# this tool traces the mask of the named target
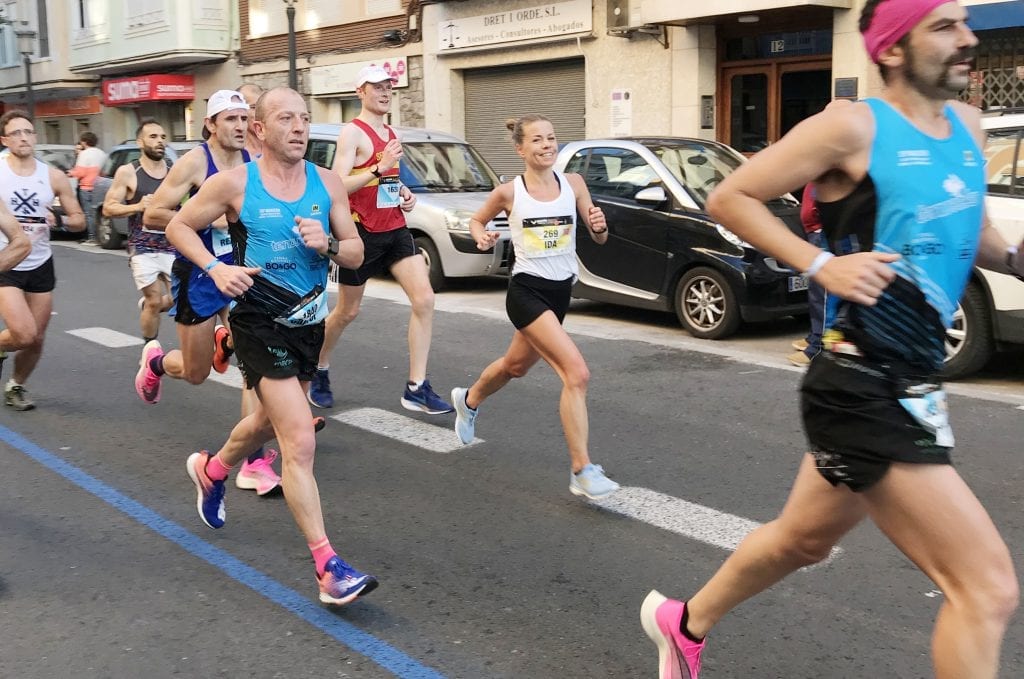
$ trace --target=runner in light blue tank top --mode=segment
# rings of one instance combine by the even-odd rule
[[[824,231],[834,253],[840,255],[869,250],[898,254],[902,257],[891,265],[898,276],[872,307],[852,304],[834,296],[830,298],[825,330],[835,329],[873,360],[900,362],[923,373],[940,371],[945,356],[944,335],[962,294],[977,251],[985,185],[983,154],[950,105],[943,110],[952,132],[947,138],[936,139],[918,130],[904,116],[880,99],[867,99],[877,124],[867,176],[854,193],[863,200],[843,200],[844,205],[819,203]]]
[[[290,202],[273,197],[264,186],[256,163],[247,164],[247,182],[243,204],[238,221],[229,225],[235,250],[235,261],[241,265],[263,269],[246,295],[249,301],[271,307],[278,303],[283,307],[291,307],[301,298],[311,295],[313,313],[296,321],[295,325],[308,325],[322,321],[327,313],[326,287],[328,271],[328,260],[306,247],[296,230],[295,217],[306,217],[320,222],[326,233],[330,233],[328,220],[331,200],[313,164],[303,160],[305,166],[306,190],[298,200]]]

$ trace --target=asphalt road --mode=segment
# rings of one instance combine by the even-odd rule
[[[200,523],[183,461],[194,449],[219,447],[238,415],[239,391],[213,380],[197,387],[166,380],[162,403],[147,407],[131,387],[141,345],[110,346],[112,338],[137,335],[137,299],[123,255],[74,245],[57,245],[58,298],[43,360],[29,385],[38,409],[23,414],[0,409],[0,453],[6,484],[0,503],[0,677],[258,677],[635,678],[656,676],[656,653],[637,623],[638,605],[650,587],[683,598],[715,571],[740,525],[771,520],[783,502],[804,445],[797,415],[798,372],[784,366],[789,341],[802,332],[799,322],[749,330],[732,343],[696,343],[659,316],[616,311],[576,302],[568,323],[592,370],[590,398],[592,455],[633,496],[662,504],[639,514],[583,501],[568,494],[568,462],[557,414],[559,381],[545,365],[498,393],[480,412],[475,445],[436,452],[425,441],[443,438],[452,416],[418,416],[398,406],[406,369],[407,306],[394,301],[394,284],[373,281],[359,317],[331,361],[337,406],[328,413],[352,423],[356,413],[367,415],[364,428],[333,419],[319,437],[316,469],[329,533],[341,556],[381,579],[380,589],[342,610],[319,606],[311,560],[280,496],[263,498],[230,487],[227,526],[214,532]],[[705,658],[705,678],[929,677],[929,628],[943,596],[869,524],[855,529],[829,563],[797,574],[738,609],[712,632]],[[1024,538],[1021,517],[1021,379],[1010,371],[956,386],[952,400],[958,467],[990,511],[1021,567]],[[500,283],[476,282],[439,295],[429,376],[440,393],[465,385],[507,345],[511,329],[500,308]],[[1006,637],[1003,677],[1024,677],[1024,623],[1019,615]],[[173,324],[165,319],[160,339],[176,346]],[[686,521],[707,507],[713,517],[705,522]]]

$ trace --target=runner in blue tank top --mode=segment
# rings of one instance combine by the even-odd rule
[[[292,89],[280,87],[263,94],[256,105],[256,131],[263,142],[263,156],[252,164],[219,174],[209,180],[170,222],[166,233],[179,252],[208,273],[222,293],[238,301],[230,316],[239,368],[260,399],[256,410],[233,428],[229,439],[214,456],[203,450],[188,457],[187,470],[197,489],[197,507],[201,520],[214,529],[225,524],[224,493],[229,470],[277,432],[288,433],[279,439],[286,472],[283,483],[288,505],[312,553],[322,603],[345,604],[377,587],[376,579],[353,568],[335,553],[327,537],[313,471],[315,442],[305,390],[315,371],[323,340],[328,262],[355,269],[362,263],[363,246],[350,215],[346,192],[340,176],[302,160],[309,136],[309,117],[303,98]],[[232,232],[237,265],[224,264],[205,248],[198,232],[220,215],[226,215]]]
[[[145,403],[156,404],[160,399],[161,379],[164,375],[198,385],[206,379],[214,362],[217,344],[225,344],[226,331],[218,329],[217,320],[225,321],[231,299],[220,293],[207,273],[179,256],[172,268],[172,283],[175,305],[173,309],[181,347],[165,353],[157,340],[150,341],[143,348],[135,384],[138,395]],[[171,168],[142,217],[149,229],[165,228],[187,196],[192,196],[214,174],[244,164],[249,157],[244,148],[250,107],[239,92],[220,89],[210,97],[203,132],[205,142],[182,156]],[[222,214],[207,225],[200,236],[207,251],[224,263],[232,263],[232,248],[226,222]],[[227,367],[226,358],[219,361],[218,371],[223,372]]]
[[[762,251],[806,273],[831,294],[822,351],[812,359],[801,388],[801,406],[809,447],[781,516],[751,533],[715,575],[685,603],[651,591],[641,607],[641,625],[658,647],[661,679],[698,678],[705,635],[725,613],[799,568],[824,559],[847,532],[867,517],[933,581],[944,597],[932,639],[933,669],[938,678],[990,679],[997,676],[1002,639],[1018,600],[1018,584],[1007,548],[982,505],[951,465],[952,436],[941,379],[944,333],[975,264],[1018,277],[1024,272],[1016,247],[1005,242],[985,219],[982,141],[978,110],[952,100],[966,86],[977,40],[966,24],[967,12],[950,0],[867,0],[860,20],[865,44],[886,85],[880,98],[830,108],[804,121],[725,180],[709,199],[708,209],[721,224]],[[809,182],[814,182],[827,251],[792,234],[762,203]],[[871,649],[862,649],[870,668]]]

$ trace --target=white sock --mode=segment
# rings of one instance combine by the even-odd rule
[[[326,371],[329,369],[329,363],[327,364],[318,364],[317,369],[317,370],[321,370]]]
[[[8,391],[17,386],[24,386],[16,382],[11,377],[5,387],[5,391]]]

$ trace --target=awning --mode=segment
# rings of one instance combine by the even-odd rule
[[[1019,0],[1009,0],[1011,1],[967,6],[969,16],[968,25],[973,31],[987,30],[1014,27],[1024,27],[1024,3]]]

